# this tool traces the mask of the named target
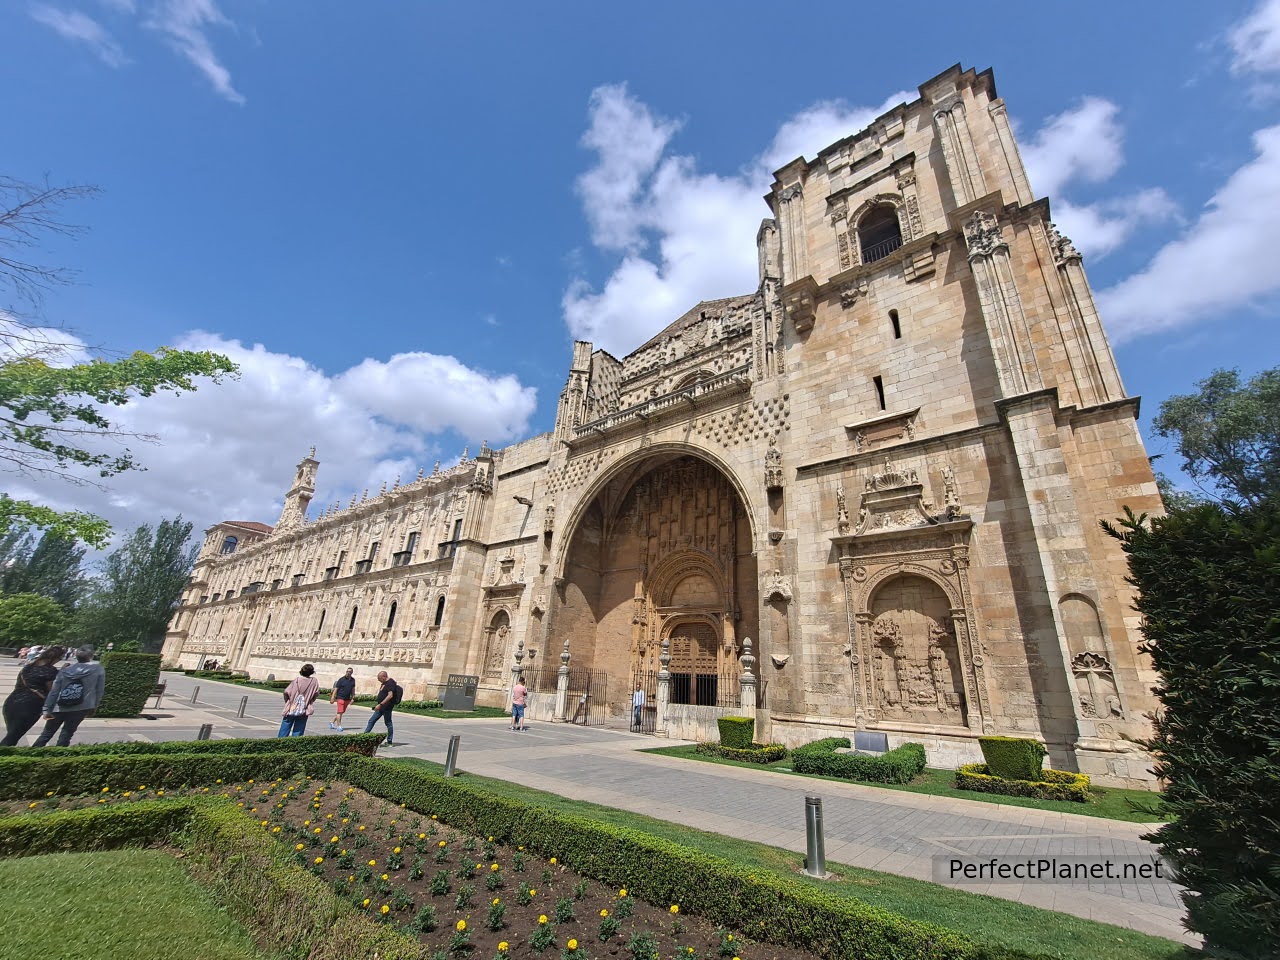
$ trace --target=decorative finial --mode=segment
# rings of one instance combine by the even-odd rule
[[[308,458],[314,459],[316,452],[316,448],[313,444],[309,449]]]
[[[385,494],[387,490],[387,485],[385,479],[381,484],[378,496],[386,495]]]
[[[424,468],[420,467],[418,471],[416,479],[420,481],[424,478],[425,472]]]

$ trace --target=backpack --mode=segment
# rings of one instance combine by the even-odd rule
[[[305,694],[297,694],[294,699],[293,703],[293,707],[288,716],[301,716],[306,714],[307,710],[307,700]]]
[[[403,690],[401,686],[397,684],[395,684],[392,694],[392,706],[400,705],[403,697]]]
[[[83,701],[86,694],[86,688],[82,678],[74,678],[68,680],[59,692],[56,702],[59,707],[68,708],[77,706]]]

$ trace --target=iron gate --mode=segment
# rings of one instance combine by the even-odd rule
[[[571,666],[569,670],[566,704],[566,721],[587,726],[600,726],[605,724],[607,711],[607,672]],[[556,694],[560,668],[557,664],[540,665],[535,671],[523,671],[528,689],[537,693]]]
[[[630,689],[629,727],[631,731],[650,735],[655,734],[657,710],[657,673],[653,671],[633,673]],[[638,685],[644,693],[644,705],[638,709],[634,705],[634,693]]]

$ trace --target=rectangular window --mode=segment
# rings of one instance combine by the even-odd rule
[[[885,391],[882,377],[878,375],[873,377],[873,381],[877,396],[880,410],[886,410],[886,402]]]
[[[327,582],[336,578],[338,574],[338,567],[337,566],[326,568],[323,579]]]
[[[291,579],[291,587],[296,587],[301,585],[303,581],[304,575],[303,573],[295,573]]]
[[[283,579],[276,579],[272,581],[271,590],[274,591],[281,589],[283,583]]]
[[[371,570],[372,563],[372,559],[365,559],[357,562],[355,566],[355,573],[359,575],[367,573]]]

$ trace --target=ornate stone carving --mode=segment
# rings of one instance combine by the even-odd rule
[[[845,496],[843,489],[838,488],[836,492],[837,508],[837,530],[841,536],[848,534],[851,524]]]
[[[842,308],[847,309],[855,305],[859,298],[866,295],[869,288],[869,282],[866,276],[842,285],[839,290],[840,301]]]
[[[550,535],[553,533],[555,524],[555,508],[554,504],[548,504],[544,512],[544,522],[543,529],[544,535]]]
[[[1086,651],[1075,656],[1070,663],[1077,686],[1077,693],[1081,716],[1100,719],[1125,717],[1118,693],[1111,664],[1103,654],[1091,651]]]
[[[763,600],[766,604],[774,599],[789,603],[792,599],[792,592],[789,579],[785,577],[781,570],[774,569],[766,577],[762,592]]]
[[[870,474],[865,483],[865,490],[870,493],[912,485],[919,484],[918,473],[913,469],[900,470],[892,466],[886,461],[883,472],[878,474]]]
[[[953,520],[965,515],[959,501],[958,488],[953,470],[945,463],[941,469],[944,487],[944,501],[945,515],[948,520]]]
[[[1069,260],[1082,261],[1082,256],[1069,239],[1061,234],[1055,223],[1048,223],[1047,230],[1051,249],[1057,265],[1062,266]]]
[[[997,218],[991,213],[984,211],[975,211],[973,215],[963,226],[970,260],[992,255],[999,248],[1006,247]]]
[[[776,438],[770,438],[769,445],[765,455],[765,484],[766,490],[774,490],[781,489],[783,485],[783,475],[781,454],[777,447]]]

